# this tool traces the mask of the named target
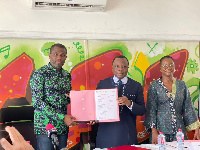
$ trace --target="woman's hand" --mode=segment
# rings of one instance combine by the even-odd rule
[[[152,144],[158,144],[158,140],[157,139],[158,135],[158,131],[154,128],[152,128]]]
[[[195,139],[199,140],[200,138],[199,131],[199,127],[195,129],[194,138],[192,139],[197,140]]]

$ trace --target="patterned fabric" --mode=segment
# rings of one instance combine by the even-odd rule
[[[168,97],[168,100],[170,105],[171,117],[172,117],[172,120],[171,120],[172,122],[171,122],[171,125],[172,125],[172,132],[173,134],[176,134],[176,126],[177,126],[177,121],[176,120],[178,120],[176,119],[176,112],[175,112],[175,108],[174,108],[174,98],[173,97],[175,97],[175,96],[172,96],[172,93],[176,93],[176,91],[173,91],[174,89],[172,88],[172,93],[169,92],[165,86],[162,81],[161,78],[158,79],[158,82],[160,84],[160,86],[162,86],[165,91]],[[176,87],[174,85],[176,85],[176,81],[175,78],[173,79],[173,84],[172,87]],[[176,88],[175,89],[176,90]]]
[[[185,139],[187,139],[186,129],[194,130],[195,129],[200,126],[200,124],[191,99],[189,91],[184,81],[176,79],[174,79],[172,87],[172,93],[169,93],[169,92],[164,85],[160,79],[157,80],[152,82],[148,90],[147,101],[145,118],[144,125],[146,129],[147,133],[151,131],[151,128],[155,128],[158,130],[162,131],[164,134],[175,135],[178,129],[182,129],[183,133],[185,134]]]
[[[37,134],[47,134],[46,127],[47,124],[52,124],[58,131],[58,135],[63,134],[67,134],[68,132],[68,128],[63,121],[64,116],[67,114],[67,106],[70,102],[70,100],[66,95],[71,89],[71,75],[65,70],[58,71],[52,67],[49,62],[49,64],[42,67],[33,73],[30,78],[30,84],[31,88],[32,96],[33,107],[35,108],[34,113],[34,133]]]

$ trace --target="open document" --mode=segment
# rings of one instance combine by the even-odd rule
[[[71,115],[75,117],[76,117],[77,120],[75,121],[88,121],[107,122],[112,122],[119,121],[119,108],[117,98],[118,98],[117,89],[102,89],[100,90],[88,90],[76,91],[72,91],[70,92],[71,104]]]

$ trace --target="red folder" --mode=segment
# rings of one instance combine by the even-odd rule
[[[87,122],[91,121],[102,122],[112,122],[119,121],[119,108],[117,98],[118,98],[117,89],[103,89],[99,90],[88,90],[76,91],[72,91],[70,92],[71,104],[71,115],[75,117],[77,122]]]
[[[124,145],[124,146],[115,147],[111,148],[108,148],[108,150],[151,150],[149,149],[138,147],[128,145]]]

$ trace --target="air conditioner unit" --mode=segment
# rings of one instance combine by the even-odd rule
[[[84,11],[104,11],[106,6],[107,0],[29,0],[31,3],[31,7],[34,9],[51,9],[67,10]]]

